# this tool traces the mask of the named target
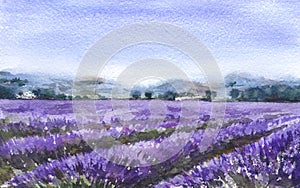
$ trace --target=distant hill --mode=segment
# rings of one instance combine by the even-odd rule
[[[42,93],[43,91],[47,92],[52,95],[54,94],[57,95],[70,95],[72,91],[72,80],[70,79],[65,78],[61,77],[58,78],[53,75],[44,74],[40,73],[30,74],[13,74],[7,71],[1,71],[0,74],[0,85],[3,91],[5,87],[6,93],[9,93],[9,96],[13,95],[15,98],[17,94],[21,96],[23,92],[24,93],[36,91],[38,91]],[[6,94],[2,95],[0,98],[5,98]],[[49,98],[51,98],[50,95]]]
[[[225,79],[227,90],[227,94],[230,100],[247,101],[255,101],[278,102],[296,102],[300,101],[300,79],[295,78],[291,77],[286,77],[285,79],[281,79],[277,80],[267,79],[263,77],[256,77],[252,75],[245,73],[233,73],[226,76]]]
[[[236,82],[235,86],[238,87],[244,88],[257,87],[269,85],[273,85],[280,84],[291,86],[296,86],[300,84],[300,79],[299,79],[292,77],[288,77],[280,78],[277,80],[269,79],[262,77],[252,75],[248,73],[242,72],[233,72],[235,73],[231,73],[226,76],[225,77],[225,83],[228,88],[232,83]]]
[[[209,87],[202,84],[198,82],[193,82],[185,80],[181,80],[177,79],[175,80],[171,80],[167,82],[162,82],[150,87],[149,89],[152,90],[157,93],[163,93],[167,91],[173,91],[173,90],[180,94],[183,93],[191,94],[192,95],[196,96],[200,95],[204,96],[206,90],[209,90]]]
[[[15,76],[9,72],[5,71],[0,71],[0,77],[4,77],[9,78]]]
[[[257,77],[247,73],[235,72],[237,73],[232,73],[225,76],[225,82],[226,86],[230,86],[230,84],[235,83],[235,86],[243,88],[247,88],[260,86],[267,85],[271,85],[276,83],[276,81],[262,77]]]
[[[113,80],[98,79],[98,80],[89,79],[81,80],[77,82],[80,92],[78,92],[78,96],[72,96],[74,91],[72,78],[67,76],[58,76],[39,73],[27,74],[13,74],[8,71],[0,71],[0,98],[14,98],[18,95],[21,96],[26,92],[26,96],[35,97],[43,99],[67,99],[74,98],[78,99],[85,98],[93,98],[91,99],[116,97],[119,98],[127,98],[131,97],[133,90],[136,90],[134,95],[138,94],[138,97],[145,97],[145,93],[147,92],[148,97],[160,97],[169,92],[173,93],[180,97],[195,97],[204,98],[212,94],[208,93],[209,89],[207,84],[195,81],[191,81],[176,79],[158,82],[154,84],[146,86],[144,85],[137,85],[132,88],[128,88]],[[254,76],[247,73],[235,72],[225,76],[225,84],[227,88],[227,95],[229,99],[247,100],[246,97],[252,97],[251,101],[255,99],[257,93],[265,98],[260,98],[259,101],[268,99],[273,100],[272,95],[282,98],[282,92],[285,98],[291,98],[294,100],[298,100],[298,89],[300,84],[300,80],[292,77],[286,77],[285,79],[275,80]],[[291,92],[292,96],[286,97]]]

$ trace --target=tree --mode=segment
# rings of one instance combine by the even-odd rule
[[[57,96],[56,94],[56,99],[63,100],[67,99],[67,96],[64,94],[58,94]]]
[[[211,91],[210,90],[206,90],[205,92],[205,96],[206,100],[211,101]]]
[[[146,91],[145,94],[144,94],[147,99],[151,99],[153,94],[151,91]]]
[[[132,90],[130,94],[133,99],[140,99],[141,97],[141,91],[137,90]]]
[[[179,95],[174,91],[169,91],[171,90],[167,91],[163,94],[163,98],[167,100],[175,100],[175,98]]]
[[[3,86],[0,86],[0,98],[3,99],[11,99],[15,98],[15,96],[13,92],[14,91],[12,91],[9,89]]]
[[[32,93],[38,98],[40,98],[41,92],[41,90],[39,89],[35,90],[33,90]]]
[[[56,95],[54,90],[53,89],[43,88],[38,88],[37,90],[33,90],[32,93],[39,99],[56,99]]]

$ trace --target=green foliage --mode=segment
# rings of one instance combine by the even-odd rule
[[[164,131],[159,131],[155,129],[153,130],[148,130],[150,131],[136,133],[136,134],[132,136],[130,135],[126,136],[122,136],[120,139],[121,143],[124,144],[135,143],[141,141],[147,141],[159,138],[160,136],[161,138],[170,136],[175,130],[175,128],[168,128]]]
[[[23,80],[22,80],[18,77],[13,78],[10,82],[13,83],[17,83],[19,87],[25,86],[28,82],[28,80],[27,79]]]
[[[67,96],[64,94],[58,94],[58,96],[57,94],[55,98],[60,100],[64,100],[67,99]]]
[[[145,94],[144,94],[147,99],[151,99],[153,94],[151,91],[146,91]]]
[[[233,100],[246,101],[267,102],[299,102],[300,100],[300,86],[296,86],[292,87],[287,85],[281,85],[277,84],[279,85],[273,85],[269,86],[269,85],[258,87],[252,87],[244,90],[240,90],[236,88],[234,88],[230,91],[230,95]]]
[[[0,165],[1,163],[0,170],[0,184],[2,184],[7,181],[11,179],[14,175],[14,173],[12,167],[8,165],[1,165],[5,163],[4,162],[0,157]]]
[[[86,177],[83,175],[80,176],[80,177],[71,181],[68,181],[66,178],[62,179],[61,180],[58,185],[58,187],[60,187],[65,188],[63,187],[76,188],[80,187],[84,188],[86,187],[93,188],[113,188],[117,187],[114,184],[114,183],[107,181],[109,182],[102,182],[104,181],[99,178],[98,180],[91,180]],[[48,187],[48,185],[43,184],[42,188],[43,187]],[[59,169],[56,171],[60,171]]]
[[[54,100],[52,99],[60,100],[64,100],[69,98],[64,94],[63,93],[61,94],[56,94],[54,90],[53,89],[43,88],[39,88],[37,89],[32,91],[32,92],[37,98],[38,99]]]
[[[12,90],[6,87],[2,86],[0,86],[0,99],[11,99],[15,98],[15,96]]]
[[[174,91],[169,90],[171,91],[166,91],[163,95],[159,96],[163,99],[170,100],[175,100],[175,98],[179,95]]]
[[[137,90],[132,90],[130,94],[133,99],[140,99],[141,97],[141,91]]]

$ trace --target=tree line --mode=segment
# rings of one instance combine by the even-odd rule
[[[283,84],[278,84],[274,85],[267,85],[259,87],[259,86],[255,87],[251,87],[244,90],[232,87],[231,91],[230,92],[231,99],[235,101],[245,101],[266,102],[299,102],[300,100],[300,85],[296,86],[291,86]]]

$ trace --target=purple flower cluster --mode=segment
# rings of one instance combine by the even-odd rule
[[[67,134],[62,134],[48,135],[45,137],[34,136],[30,137],[20,138],[13,138],[9,140],[4,144],[0,147],[0,156],[4,157],[9,158],[10,155],[24,154],[26,152],[32,153],[34,151],[52,151],[67,144],[78,144],[83,139],[80,135],[72,133],[65,133]]]
[[[81,124],[67,117],[73,117],[71,103],[58,102],[40,101],[16,101],[12,103],[15,107],[6,102],[0,107],[5,113],[15,113],[24,119],[18,122],[9,122],[3,120],[0,124],[1,136],[6,136],[0,146],[0,175],[9,166],[12,175],[4,180],[6,186],[19,187],[29,187],[53,185],[62,187],[72,185],[83,186],[77,183],[82,180],[89,185],[99,187],[108,185],[119,187],[214,187],[222,186],[229,187],[297,187],[300,183],[300,117],[295,105],[283,104],[251,103],[234,103],[228,104],[224,122],[212,118],[210,112],[210,103],[200,102],[203,108],[192,107],[193,101],[184,101],[185,105],[181,105],[178,101],[159,101],[165,104],[166,111],[161,111],[163,105],[151,109],[150,101],[145,100],[128,102],[123,100],[119,110],[108,101],[95,101],[96,107],[99,113]],[[137,167],[133,164],[147,164],[155,159],[162,163]],[[28,124],[24,118],[29,113],[33,116],[39,114],[41,118],[29,118]],[[130,113],[123,109],[130,103]],[[21,168],[15,163],[24,164],[28,167]],[[217,130],[215,124],[222,124]],[[102,148],[101,142],[108,142]],[[20,168],[23,172],[13,171]],[[87,101],[79,101],[83,104]],[[285,112],[296,112],[289,114]]]
[[[214,139],[218,142],[220,141],[232,139],[239,136],[240,137],[247,135],[252,135],[260,132],[264,132],[272,129],[278,127],[278,128],[282,127],[287,126],[290,124],[294,124],[295,122],[299,121],[299,116],[286,116],[284,117],[278,118],[271,120],[266,120],[260,119],[255,121],[243,123],[239,123],[233,124],[225,128],[220,129],[220,130],[216,139]]]
[[[296,186],[300,184],[300,134],[300,124],[298,123],[275,133],[266,138],[264,137],[257,142],[252,143],[242,148],[237,149],[229,154],[224,154],[209,161],[201,163],[192,170],[184,174],[178,175],[167,181],[163,181],[155,187],[193,186],[205,186],[208,182],[212,183],[213,181],[228,185],[231,187],[238,186],[248,181],[257,186]]]
[[[11,180],[5,183],[7,185],[14,186],[19,185],[23,185],[29,187],[39,184],[51,183],[58,184],[63,181],[68,182],[75,182],[80,179],[82,175],[91,182],[98,182],[103,183],[107,181],[117,185],[125,180],[123,179],[130,179],[130,181],[135,181],[135,178],[147,175],[148,169],[144,168],[143,169],[126,167],[112,163],[107,160],[103,158],[96,152],[93,152],[85,154],[81,154],[67,158],[65,158],[41,165],[34,170],[15,177]]]
[[[6,132],[10,131],[15,132],[37,131],[42,132],[50,131],[50,132],[56,129],[59,130],[63,130],[68,131],[76,129],[76,122],[73,120],[68,120],[65,118],[54,118],[52,119],[48,118],[47,121],[41,121],[38,119],[29,118],[29,122],[28,124],[21,121],[17,122],[13,122],[1,125],[1,131],[5,131]]]

